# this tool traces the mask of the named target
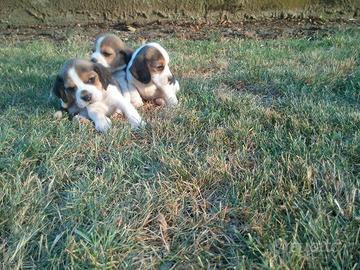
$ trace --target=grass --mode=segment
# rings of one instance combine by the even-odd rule
[[[234,39],[224,40],[214,34],[210,40],[198,41],[170,39],[159,41],[170,51],[173,69],[178,76],[182,89],[180,96],[181,105],[173,110],[161,108],[140,111],[149,125],[144,131],[133,132],[125,121],[114,120],[112,130],[106,136],[96,133],[93,127],[72,122],[65,118],[58,122],[51,117],[59,104],[49,99],[49,91],[59,68],[66,59],[87,54],[90,40],[71,35],[66,43],[58,45],[48,41],[14,43],[6,42],[0,49],[0,260],[2,269],[185,269],[215,268],[224,269],[359,269],[360,245],[360,192],[359,188],[360,170],[360,32],[357,28],[334,32],[331,36],[311,39],[246,41]]]

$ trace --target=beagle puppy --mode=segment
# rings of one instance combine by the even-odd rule
[[[121,90],[124,95],[135,107],[139,107],[143,105],[143,100],[151,100],[160,105],[167,104],[174,107],[178,102],[176,97],[176,93],[179,89],[179,84],[169,69],[169,56],[165,49],[156,43],[149,43],[137,49],[133,54],[133,50],[127,47],[116,35],[110,34],[105,34],[100,36],[96,39],[91,58],[93,62],[101,63],[106,67],[110,67],[112,71],[114,79],[119,83]]]
[[[71,87],[66,87],[65,82],[68,76],[68,70],[79,60],[73,59],[66,62],[61,68],[56,78],[55,83],[52,89],[52,93],[58,98],[60,99],[61,105],[61,109],[54,114],[59,117],[56,118],[61,118],[63,110],[69,113],[71,118],[76,117],[84,119],[88,119],[87,110],[81,108],[77,106],[76,101],[76,93],[75,88]]]
[[[178,105],[178,100],[176,94],[179,90],[179,84],[178,82],[170,70],[169,65],[169,56],[166,50],[162,46],[157,43],[148,43],[137,49],[133,54],[126,68],[126,78],[128,82],[128,93],[124,93],[125,97],[130,98],[132,104],[136,107],[143,106],[143,100],[153,100],[156,104],[161,105],[165,104],[172,107]]]
[[[103,34],[98,36],[92,49],[91,61],[95,63],[99,63],[106,67],[111,69],[113,79],[119,84],[120,88],[123,93],[128,92],[127,87],[128,89],[126,78],[126,67],[131,57],[133,50],[125,45],[125,44],[120,38],[113,34]]]
[[[96,131],[105,132],[111,127],[111,121],[109,118],[116,110],[120,110],[127,118],[133,128],[139,128],[142,124],[142,119],[137,111],[131,103],[124,98],[115,82],[112,80],[110,71],[102,65],[91,62],[87,60],[77,59],[73,59],[64,64],[56,80],[53,90],[56,96],[60,98],[62,103],[62,107],[67,109],[71,113],[78,113],[87,118],[91,119],[95,124]]]

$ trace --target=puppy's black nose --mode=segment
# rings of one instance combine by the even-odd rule
[[[95,58],[91,58],[91,62],[96,63],[99,61]]]
[[[81,99],[87,102],[89,102],[92,98],[92,94],[86,91],[84,91],[81,96]]]
[[[176,80],[176,79],[174,75],[172,75],[168,77],[168,80],[169,84],[175,84]]]

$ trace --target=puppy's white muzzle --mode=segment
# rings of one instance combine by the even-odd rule
[[[103,96],[101,90],[97,89],[95,85],[89,84],[85,84],[79,77],[76,72],[74,68],[71,68],[68,73],[71,79],[72,79],[76,86],[76,102],[78,107],[81,108],[85,108],[87,105],[101,100]]]
[[[91,61],[96,62],[94,63],[98,63],[104,66],[105,67],[109,67],[109,65],[106,60],[102,54],[98,52],[94,52],[91,56]]]
[[[79,108],[84,108],[90,104],[101,100],[102,98],[102,92],[94,86],[92,85],[86,85],[85,83],[84,87],[81,88],[76,90],[76,102]]]

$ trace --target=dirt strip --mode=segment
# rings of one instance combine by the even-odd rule
[[[239,22],[232,22],[228,20],[220,21],[216,23],[211,23],[203,21],[182,21],[178,22],[162,20],[144,24],[136,24],[128,25],[124,23],[108,24],[81,24],[61,26],[32,25],[25,27],[0,26],[0,41],[21,41],[45,39],[60,43],[64,41],[71,35],[78,35],[82,37],[92,38],[98,34],[104,32],[113,32],[117,34],[124,40],[145,41],[171,37],[174,38],[196,40],[204,40],[216,36],[223,38],[262,39],[298,38],[305,37],[312,38],[321,37],[330,34],[336,30],[350,28],[358,28],[360,31],[360,20],[337,20],[327,21],[316,18],[310,18],[306,19],[301,19],[247,20]]]

